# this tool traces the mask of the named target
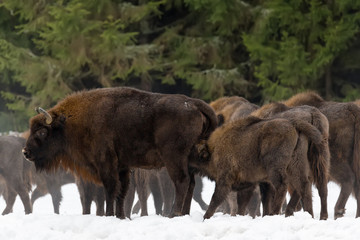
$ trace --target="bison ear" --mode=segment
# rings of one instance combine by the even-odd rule
[[[53,121],[52,126],[52,127],[56,128],[60,128],[64,126],[66,121],[66,117],[63,115],[58,115],[54,117],[55,120]]]
[[[211,156],[209,151],[208,146],[206,143],[207,142],[202,142],[196,145],[199,158],[199,160],[203,162],[207,162],[209,161]]]
[[[59,118],[60,122],[65,123],[66,119],[67,118],[63,115],[62,114]]]
[[[217,117],[218,123],[218,127],[222,126],[224,124],[225,120],[223,114],[218,114]]]

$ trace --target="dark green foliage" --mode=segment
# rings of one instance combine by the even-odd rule
[[[0,132],[12,129],[23,130],[27,128],[27,119],[35,114],[33,110],[35,106],[50,107],[69,93],[84,89],[117,86],[131,86],[147,90],[175,93],[183,93],[209,101],[225,95],[240,95],[256,103],[287,98],[297,92],[307,89],[318,90],[323,96],[330,94],[335,100],[353,100],[360,97],[357,77],[360,73],[360,66],[357,60],[360,49],[359,34],[360,1],[340,0],[323,1],[313,0],[155,0],[1,0],[0,8]]]
[[[246,46],[251,53],[251,57],[256,66],[256,75],[259,80],[259,85],[264,88],[263,97],[269,100],[278,100],[286,98],[297,92],[307,89],[317,89],[326,96],[334,95],[332,91],[340,86],[331,78],[335,61],[358,41],[357,36],[359,31],[360,1],[344,0],[339,1],[301,0],[270,0],[264,6],[262,16],[258,21],[253,32],[245,34],[244,38]],[[351,92],[352,95],[359,97],[360,93]],[[343,92],[343,96],[347,96],[349,92]]]

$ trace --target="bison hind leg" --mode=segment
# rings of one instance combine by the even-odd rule
[[[116,217],[121,219],[125,219],[125,212],[124,208],[125,198],[129,187],[130,179],[130,171],[127,169],[119,172],[120,187],[120,191],[119,193],[116,197]]]
[[[5,198],[6,202],[6,207],[2,213],[2,215],[5,215],[11,213],[13,210],[13,206],[16,199],[16,195],[17,195],[15,191],[11,188],[8,187],[6,199]]]
[[[271,206],[271,214],[276,214],[276,215],[280,214],[281,209],[284,201],[286,197],[287,187],[285,175],[283,172],[273,171],[275,172],[273,172],[269,174],[270,180],[275,190],[273,200]]]

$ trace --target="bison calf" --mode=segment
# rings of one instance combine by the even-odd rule
[[[209,207],[203,218],[210,218],[231,190],[240,191],[248,189],[253,190],[256,184],[263,183],[268,188],[267,193],[264,197],[266,200],[264,206],[264,215],[271,214],[279,214],[283,202],[286,194],[287,186],[287,182],[293,180],[288,175],[288,168],[295,172],[303,173],[300,186],[295,182],[291,182],[296,186],[304,200],[304,209],[313,216],[311,196],[311,184],[307,177],[307,170],[293,162],[293,156],[299,137],[298,131],[301,131],[315,143],[320,143],[322,139],[319,131],[311,125],[303,121],[280,119],[276,119],[262,120],[256,117],[251,116],[246,118],[230,122],[216,129],[211,135],[206,145],[198,145],[198,153],[200,158],[196,163],[191,163],[193,167],[197,168],[200,172],[216,182],[216,186]]]

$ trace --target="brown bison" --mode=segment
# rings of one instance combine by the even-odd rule
[[[323,100],[319,95],[313,92],[304,92],[296,95],[283,103],[289,106],[293,106],[308,105],[316,107],[328,118],[329,124],[329,144],[331,156],[330,180],[337,182],[341,186],[341,191],[334,210],[334,218],[342,217],[345,212],[345,205],[351,193],[353,192],[357,201],[357,210],[356,217],[360,217],[360,108],[353,103],[341,103]]]
[[[31,172],[32,164],[24,159],[24,157],[21,153],[21,149],[25,146],[25,139],[23,138],[12,136],[0,136],[0,175],[5,182],[6,190],[5,188],[6,194],[4,198],[6,201],[6,207],[2,213],[4,215],[12,212],[13,207],[17,194],[19,195],[22,202],[24,206],[26,214],[32,213],[32,205],[30,201],[29,193],[31,190],[32,185],[31,176]]]
[[[278,118],[261,120],[260,118],[251,116],[249,117],[230,122],[218,128],[212,133],[205,146],[200,144],[198,146],[199,160],[190,164],[203,174],[216,182],[216,186],[209,207],[204,216],[205,219],[211,217],[214,213],[216,209],[224,200],[231,190],[237,191],[245,189],[255,189],[256,184],[261,183],[265,183],[268,188],[266,192],[263,196],[264,200],[264,215],[273,214],[279,214],[286,192],[288,183],[298,190],[304,202],[304,209],[313,216],[311,193],[311,185],[307,175],[308,171],[303,164],[298,164],[293,156],[294,156],[299,137],[299,131],[308,137],[316,144],[321,144],[322,140],[320,132],[313,126],[301,120],[290,120]],[[295,180],[291,173],[296,173],[296,178]]]
[[[321,208],[320,219],[325,221],[328,217],[327,206],[327,185],[329,177],[330,165],[330,153],[328,144],[329,124],[325,115],[320,112],[317,108],[309,106],[300,106],[291,108],[281,103],[271,103],[264,106],[252,113],[252,115],[262,118],[276,117],[290,119],[301,119],[311,124],[318,129],[322,136],[323,144],[315,145],[308,141],[305,136],[300,136],[295,152],[297,153],[295,157],[304,159],[298,159],[297,162],[307,164],[306,168],[310,170],[309,177],[316,186],[318,190],[321,201]],[[296,192],[297,191],[290,186],[291,198],[285,212],[286,216],[292,215],[300,199],[300,194]],[[308,148],[307,154],[301,154]]]
[[[176,188],[176,197],[171,216],[183,215],[189,213],[194,184],[194,174],[189,172],[188,160],[191,152],[196,143],[203,139],[207,139],[210,134],[217,126],[217,120],[214,112],[210,106],[201,100],[179,95],[152,93],[131,88],[109,88],[78,92],[69,96],[48,111],[38,109],[43,112],[30,120],[30,135],[23,151],[26,158],[34,162],[37,170],[48,170],[55,169],[61,165],[66,169],[70,169],[84,179],[103,184],[106,194],[106,215],[114,215],[113,203],[116,198],[116,217],[125,218],[123,205],[129,182],[129,173],[132,168],[159,168],[165,165]]]
[[[235,96],[229,97],[222,97],[210,103],[210,105],[214,110],[218,118],[218,124],[221,125],[230,121],[237,120],[246,117],[259,108],[256,104],[251,103],[243,97]],[[256,216],[260,216],[260,190],[257,186],[256,189],[252,194],[253,195],[248,204],[247,208],[244,212],[241,206],[237,206],[243,204],[243,199],[252,191],[250,188],[250,192],[244,190],[242,193],[238,192],[233,192],[229,194],[225,202],[219,207],[218,211],[222,211],[224,213],[230,213],[233,217],[237,214],[243,215],[247,212],[251,216],[254,218]]]

